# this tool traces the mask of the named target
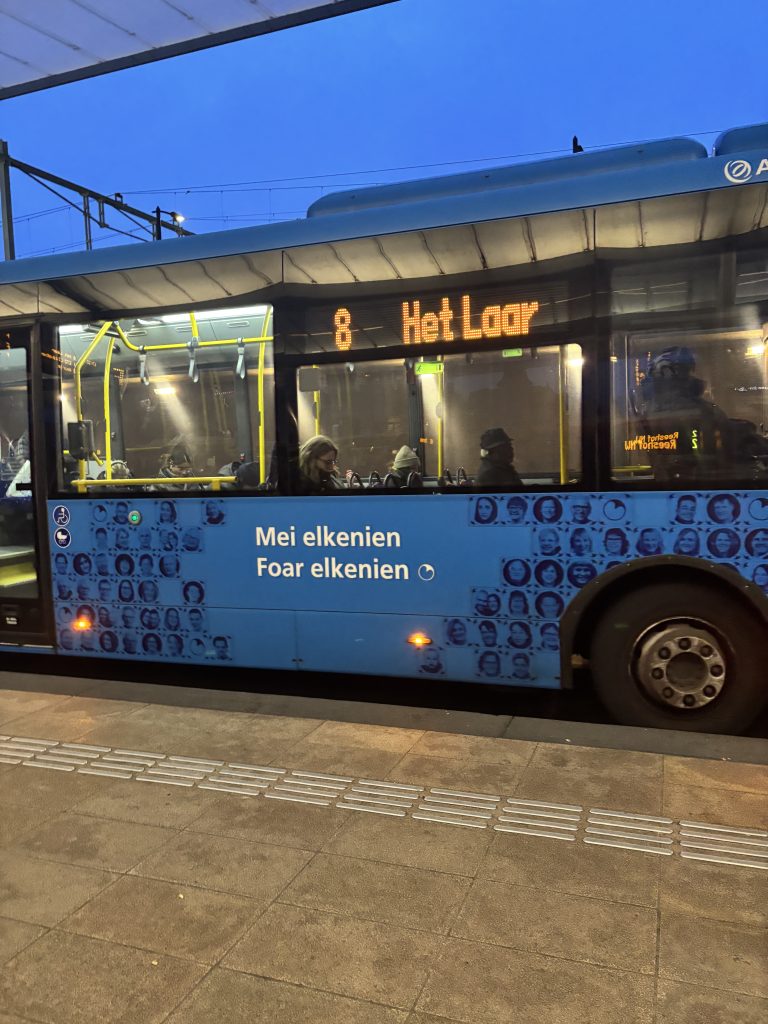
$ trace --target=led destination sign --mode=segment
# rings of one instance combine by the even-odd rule
[[[486,340],[529,335],[531,320],[539,310],[539,301],[481,304],[473,294],[464,294],[459,297],[444,296],[427,302],[416,298],[400,301],[400,342],[407,345],[418,345],[459,340]],[[338,351],[347,351],[352,347],[353,333],[357,328],[348,307],[337,307],[332,318],[334,345]]]

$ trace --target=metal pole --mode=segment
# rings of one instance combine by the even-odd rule
[[[93,247],[92,242],[91,218],[89,197],[87,195],[83,195],[83,211],[85,235],[85,242],[86,250],[90,251]]]
[[[10,171],[7,142],[0,140],[0,220],[2,224],[4,258],[8,260],[15,260],[15,249],[11,198]]]

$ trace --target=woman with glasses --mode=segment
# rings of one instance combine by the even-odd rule
[[[298,493],[310,495],[318,495],[337,492],[345,486],[336,476],[338,450],[331,439],[321,434],[308,439],[300,446],[298,465],[299,470]]]

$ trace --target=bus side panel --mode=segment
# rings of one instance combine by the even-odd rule
[[[338,498],[163,498],[160,494],[132,499],[103,497],[49,505],[58,650],[73,653],[199,662],[218,661],[257,667],[302,668],[540,686],[559,686],[559,619],[578,591],[606,570],[638,558],[677,554],[726,566],[768,591],[768,495],[755,491],[714,492],[556,493],[477,495],[457,492],[450,494],[351,496]],[[420,649],[406,641],[419,631],[429,640]]]
[[[361,613],[304,612],[297,619],[298,649],[301,669],[362,675],[369,674],[463,682],[472,679],[478,682],[548,688],[557,688],[557,656],[546,652],[519,652],[509,646],[499,624],[499,632],[493,635],[493,645],[486,646],[480,637],[467,636],[468,642],[457,647],[445,643],[445,619],[431,616],[384,615]],[[425,647],[416,646],[408,641],[417,632],[431,640]]]

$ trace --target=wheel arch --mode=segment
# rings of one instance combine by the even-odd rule
[[[561,680],[563,688],[573,688],[573,656],[588,658],[591,635],[601,615],[619,596],[645,585],[684,580],[703,583],[711,588],[724,587],[764,624],[768,627],[768,600],[760,588],[728,567],[702,559],[679,556],[654,556],[634,560],[615,567],[600,575],[584,587],[567,607],[561,619],[560,635]]]

